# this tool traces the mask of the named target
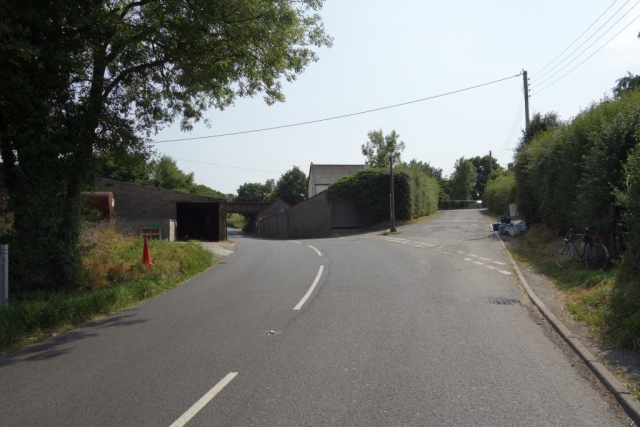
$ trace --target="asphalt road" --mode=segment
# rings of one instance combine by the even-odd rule
[[[401,228],[400,235],[386,236],[370,233],[339,238],[299,241],[273,241],[234,236],[238,249],[220,265],[196,277],[163,296],[0,359],[0,426],[305,426],[328,425],[355,426],[607,426],[630,425],[623,413],[525,300],[486,219],[479,211],[447,211],[430,221]]]

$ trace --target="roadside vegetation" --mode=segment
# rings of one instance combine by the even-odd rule
[[[236,229],[243,229],[246,223],[246,219],[243,215],[235,213],[233,213],[228,215],[227,220],[227,226]]]
[[[534,266],[554,283],[567,299],[567,308],[577,320],[583,321],[615,345],[640,351],[640,89],[626,88],[619,79],[614,98],[606,98],[592,105],[567,122],[561,121],[555,113],[534,115],[528,132],[523,132],[511,170],[500,174],[494,173],[487,185],[487,199],[491,210],[499,215],[508,214],[508,203],[517,202],[520,214],[530,225],[529,231],[512,239],[511,246],[517,258]],[[562,237],[556,235],[556,229],[572,227],[580,233],[586,226],[595,227],[607,237],[607,245],[613,258],[608,271],[588,271],[577,263],[566,269],[559,269],[553,258],[555,246]],[[616,245],[616,237],[625,244]]]
[[[117,232],[114,224],[105,223],[98,226],[86,226],[81,233],[82,266],[81,279],[76,287],[60,291],[29,291],[14,295],[8,308],[0,311],[0,355],[13,347],[50,336],[54,332],[75,326],[99,316],[110,314],[170,290],[183,281],[213,266],[214,256],[196,243],[190,242],[184,243],[153,240],[149,242],[153,266],[143,266],[142,261],[143,240],[137,236],[125,236]]]

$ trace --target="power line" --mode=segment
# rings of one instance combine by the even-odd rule
[[[554,84],[572,72],[592,57],[613,40],[625,30],[639,18],[640,18],[640,15],[635,18],[621,30],[603,45],[595,51],[589,56],[566,73],[551,83],[541,89],[535,93],[536,95]]]
[[[608,29],[602,34],[592,43],[575,57],[561,68],[540,82],[536,82],[541,84],[550,79],[568,66],[576,60],[610,31],[640,3],[640,1],[635,4],[620,18]],[[563,60],[537,78],[538,79],[542,78],[549,73],[559,66],[568,59],[586,43],[596,34],[618,13],[620,9],[610,17],[610,18],[579,46],[570,54]],[[621,7],[623,7],[631,0],[629,0]]]
[[[560,57],[572,46],[585,34],[587,33],[589,29],[593,27],[596,23],[598,21],[609,11],[618,0],[614,0],[614,1],[596,20],[577,38],[566,48],[557,56],[536,73],[533,75],[537,75],[545,69]]]
[[[350,117],[408,105],[438,98],[490,85],[521,76],[520,72],[519,74],[480,84],[453,91],[440,94],[419,99],[367,110],[335,116],[319,119],[289,124],[278,126],[242,131],[220,134],[216,134],[204,136],[183,138],[155,141],[148,142],[151,144],[192,140],[215,138],[260,132],[286,128],[322,122]]]
[[[271,173],[276,174],[280,174],[280,172],[265,170],[248,168],[236,166],[224,165],[205,162],[186,159],[178,158],[174,158],[174,159],[182,161],[190,162],[213,166],[236,169],[253,171],[260,172]]]
[[[634,8],[640,3],[639,0],[634,6],[617,21],[606,31],[592,43],[584,50],[573,59],[557,71],[548,77],[541,81],[536,84],[542,84],[549,80],[571,64],[583,54],[586,52],[605,35],[612,29]]]
[[[501,151],[510,144],[514,133],[522,114],[524,106],[524,100],[520,100],[519,105],[511,125],[505,139],[500,147],[499,152]]]

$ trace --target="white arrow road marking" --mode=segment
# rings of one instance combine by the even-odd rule
[[[194,404],[179,418],[173,423],[172,423],[170,427],[182,427],[205,406],[228,384],[238,375],[238,372],[230,372],[211,389]]]

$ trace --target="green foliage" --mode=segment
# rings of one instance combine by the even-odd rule
[[[367,168],[355,173],[342,177],[328,188],[327,195],[330,199],[343,197],[354,201],[360,216],[368,226],[389,220],[390,198],[390,178],[389,171],[385,169]],[[394,173],[395,206],[396,220],[403,220],[410,219],[413,206],[411,199],[411,178],[407,172]]]
[[[389,220],[390,192],[390,178],[388,170],[384,169],[368,168],[343,177],[329,187],[326,194],[331,199],[344,197],[354,201],[359,214],[367,225],[377,224]],[[396,219],[405,220],[433,213],[437,210],[439,187],[435,179],[428,176],[417,167],[400,167],[398,172],[394,172],[394,183]]]
[[[617,80],[616,81],[616,86],[612,89],[614,96],[619,97],[626,92],[633,90],[636,88],[640,87],[640,75],[634,75],[629,71],[627,75]]]
[[[234,213],[228,215],[227,219],[227,223],[228,227],[234,228],[237,229],[243,229],[246,223],[246,220],[244,216],[240,214]]]
[[[280,198],[291,206],[294,206],[307,198],[308,186],[308,181],[306,175],[298,166],[294,166],[291,170],[284,172],[275,185],[275,196]]]
[[[472,198],[475,200],[480,200],[484,198],[485,194],[485,188],[489,179],[490,174],[494,171],[502,170],[502,168],[494,157],[488,155],[482,156],[484,157],[477,156],[470,159],[476,171],[476,181],[472,192],[473,194]]]
[[[227,195],[211,188],[202,184],[194,184],[189,190],[190,193],[210,197],[220,198],[224,199],[229,200],[229,195]]]
[[[539,112],[536,112],[531,119],[528,129],[523,129],[521,138],[517,150],[519,151],[538,135],[554,128],[561,124],[558,114],[555,112],[546,113],[543,117]]]
[[[512,171],[504,171],[495,171],[492,173],[490,181],[486,184],[485,195],[489,209],[496,214],[501,215],[509,214],[509,204],[515,202],[515,192],[516,186],[514,172]]]
[[[576,227],[595,226],[606,234],[611,234],[614,224],[614,190],[624,186],[625,178],[622,168],[630,151],[638,141],[640,125],[640,92],[633,91],[615,100],[606,99],[582,112],[571,121],[537,135],[517,154],[515,167],[519,210],[528,221],[545,221],[558,228],[572,225]]]
[[[450,184],[451,198],[458,200],[468,200],[473,196],[472,192],[476,184],[477,174],[476,170],[471,160],[462,157],[456,161],[454,173],[452,175]]]
[[[180,191],[187,192],[194,186],[194,176],[193,172],[188,174],[182,171],[177,165],[175,160],[168,156],[161,156],[163,157],[159,160],[152,162],[153,171],[152,185],[163,188]]]
[[[172,243],[154,240],[149,242],[154,266],[146,267],[141,265],[142,241],[139,237],[123,237],[111,230],[101,230],[91,238],[96,241],[85,253],[82,260],[88,271],[83,280],[83,291],[70,293],[60,292],[47,293],[42,291],[22,294],[18,300],[14,299],[8,309],[0,310],[0,351],[4,351],[26,336],[58,327],[70,325],[78,325],[97,316],[110,314],[172,289],[179,283],[212,266],[213,256],[196,243]]]
[[[283,0],[248,1],[244,0],[88,1],[83,0],[26,2],[5,0],[0,10],[0,151],[4,167],[5,182],[11,198],[11,211],[15,212],[13,254],[21,259],[13,262],[12,283],[25,289],[47,286],[58,288],[72,287],[77,281],[78,252],[76,247],[80,223],[80,194],[101,168],[100,161],[114,151],[146,153],[145,141],[163,125],[179,120],[182,128],[189,131],[210,107],[221,109],[233,104],[235,98],[262,95],[268,104],[284,100],[281,82],[294,80],[317,56],[313,48],[332,44],[317,13],[323,5],[323,0],[303,0],[294,2]]]
[[[394,129],[389,135],[384,136],[382,129],[375,131],[368,132],[369,141],[361,146],[362,153],[367,159],[367,161],[371,167],[376,167],[389,168],[389,156],[393,154],[394,164],[400,164],[401,160],[401,153],[405,148],[404,142],[398,141],[399,136]]]

